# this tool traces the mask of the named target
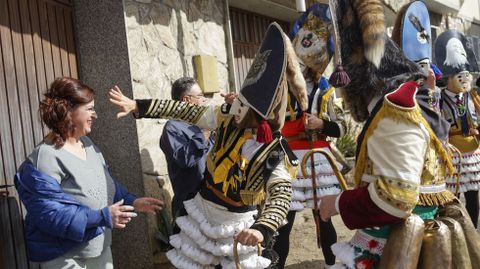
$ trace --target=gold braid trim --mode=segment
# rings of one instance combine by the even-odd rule
[[[260,224],[270,228],[273,232],[283,225],[288,213],[290,206],[292,195],[292,191],[291,182],[288,180],[280,180],[271,184],[268,188],[269,198],[266,202],[264,207],[260,215],[255,224]]]
[[[412,108],[407,108],[398,106],[389,101],[385,96],[382,106],[379,111],[375,114],[373,119],[368,127],[363,140],[361,146],[356,163],[356,167],[354,177],[356,186],[360,186],[362,176],[364,172],[367,158],[367,141],[373,133],[380,121],[384,118],[390,118],[397,122],[401,122],[417,124],[422,124],[428,132],[430,140],[429,143],[431,147],[435,148],[440,160],[444,162],[450,175],[452,175],[454,170],[451,159],[442,144],[433,131],[426,120],[422,116],[419,106],[415,101],[415,106]]]
[[[323,115],[327,113],[328,113],[328,106],[329,100],[332,95],[335,91],[335,89],[333,86],[320,98],[322,98],[321,107],[320,105],[318,116],[320,117],[318,118],[323,118]]]
[[[186,102],[170,100],[153,99],[144,117],[155,118],[159,118],[174,119],[183,121],[192,124],[196,124],[205,112],[207,111],[208,107],[199,105],[191,104]]]
[[[263,189],[259,191],[244,190],[240,190],[240,195],[242,202],[246,205],[256,205],[260,204],[265,200],[266,196],[266,194],[264,190]]]
[[[437,206],[444,205],[454,200],[455,196],[451,191],[445,190],[445,191],[438,193],[420,193],[418,205],[425,206]]]

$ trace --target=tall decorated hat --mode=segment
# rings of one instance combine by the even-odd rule
[[[333,86],[338,88],[340,83],[344,91],[343,98],[355,121],[365,121],[369,116],[368,104],[375,96],[382,95],[396,89],[407,80],[415,80],[426,77],[419,65],[407,58],[399,47],[388,37],[385,27],[384,0],[329,0],[330,11],[334,32],[335,70],[329,78],[329,83]]]
[[[473,72],[479,72],[479,67],[475,57],[471,42],[460,32],[456,30],[449,30],[442,33],[437,39],[435,43],[435,60],[437,65],[446,76],[451,76],[464,71]]]
[[[405,55],[411,60],[418,63],[427,59],[432,62],[432,45],[430,20],[428,10],[423,1],[415,1],[404,6],[398,13],[394,28],[392,35],[392,39],[401,47]]]
[[[282,127],[285,115],[279,115],[286,110],[288,91],[289,89],[300,102],[302,108],[307,109],[308,103],[305,82],[291,44],[289,39],[283,32],[278,24],[274,22],[270,24],[266,32],[265,36],[239,92],[239,100],[253,110],[271,125],[272,129],[278,129]]]
[[[323,73],[334,54],[331,18],[329,6],[328,4],[315,3],[300,17],[296,20],[290,33],[290,37],[296,54],[306,66],[316,71]]]

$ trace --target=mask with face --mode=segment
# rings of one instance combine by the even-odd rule
[[[471,90],[472,80],[472,76],[468,71],[464,71],[449,77],[448,82],[447,89],[452,92],[456,93],[467,92]]]
[[[236,98],[233,102],[230,108],[229,114],[233,115],[234,117],[235,123],[238,125],[240,125],[246,117],[250,108],[244,103],[239,99],[243,99],[243,97],[239,96],[239,98]]]
[[[332,28],[330,12],[328,4],[323,4],[315,3],[295,22],[292,30],[290,36],[292,39],[292,44],[296,54],[306,66],[318,72],[323,73],[334,53],[333,49]]]
[[[429,59],[425,59],[416,63],[422,68],[422,69],[426,76],[428,76],[430,68],[431,68],[431,64]]]

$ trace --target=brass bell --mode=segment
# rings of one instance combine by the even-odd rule
[[[425,230],[423,238],[419,263],[417,268],[422,269],[452,269],[452,260],[451,237],[449,229],[446,225],[439,221],[435,220],[430,220],[425,222]]]
[[[379,269],[413,269],[417,268],[422,242],[424,231],[424,221],[417,215],[412,214],[403,222],[393,226],[389,237],[385,245],[379,265]]]
[[[448,217],[444,217],[439,219],[442,222],[449,228],[451,236],[452,250],[452,269],[468,269],[472,268],[472,265],[470,259],[467,245],[465,237],[464,232],[461,225],[455,220]]]

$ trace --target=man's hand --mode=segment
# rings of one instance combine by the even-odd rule
[[[225,103],[232,104],[234,100],[238,97],[238,94],[236,93],[229,93],[225,94],[221,93],[221,96],[225,98],[224,99]]]
[[[257,245],[264,240],[262,233],[260,231],[253,229],[244,229],[234,236],[234,240],[238,241],[240,244],[248,246],[255,246]]]
[[[211,130],[207,129],[202,129],[202,132],[206,141],[208,141],[210,137],[211,133]]]
[[[331,217],[337,215],[338,213],[335,206],[336,200],[338,195],[328,195],[321,198],[320,197],[320,202],[319,207],[321,219],[324,221],[328,221]]]
[[[110,102],[117,106],[119,108],[120,112],[117,113],[117,118],[120,118],[126,116],[131,112],[138,113],[138,109],[135,101],[123,95],[119,87],[115,86],[109,90],[109,92]]]
[[[156,211],[158,211],[162,209],[164,205],[163,201],[158,199],[147,197],[141,197],[143,198],[138,198],[134,200],[133,204],[135,211],[139,212],[146,213],[156,214]]]
[[[311,114],[307,114],[305,124],[305,128],[308,129],[314,130],[315,129],[320,129],[320,130],[324,128],[324,121],[316,116]]]

